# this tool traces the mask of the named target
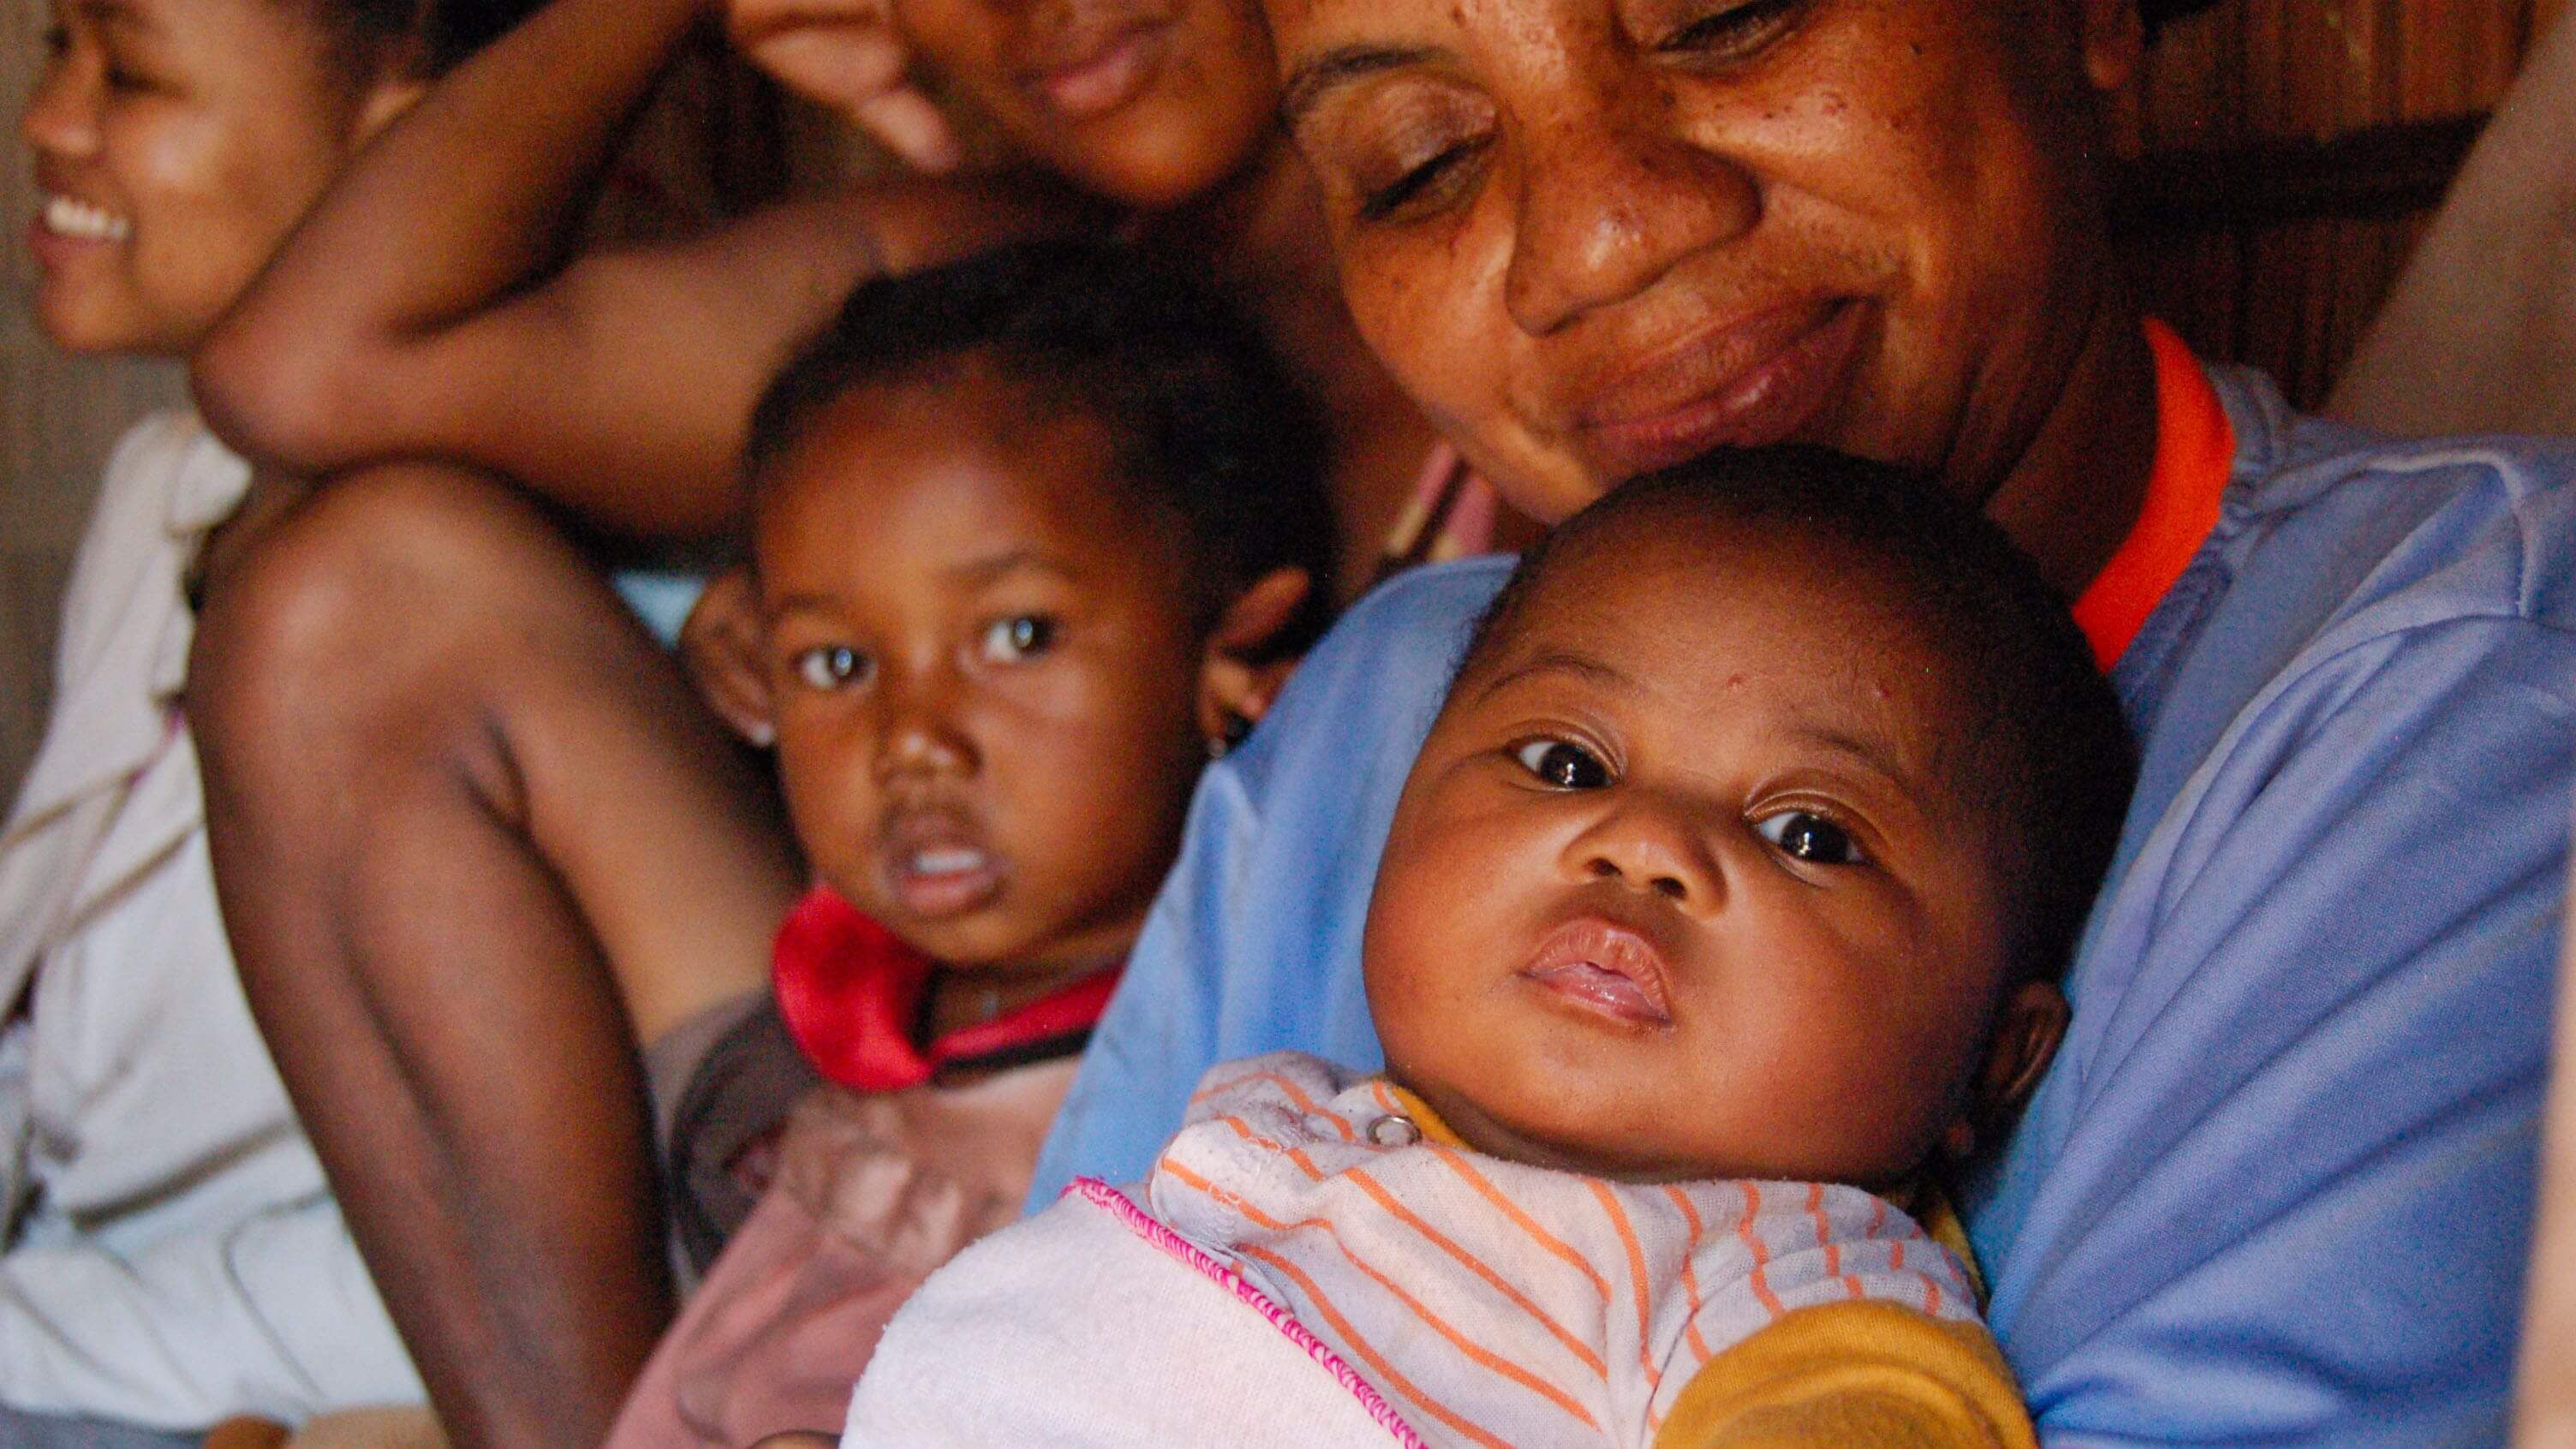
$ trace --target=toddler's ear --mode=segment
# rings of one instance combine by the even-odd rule
[[[1945,1134],[1944,1147],[1952,1157],[1963,1159],[1972,1155],[1980,1138],[1990,1139],[2004,1131],[2035,1090],[2063,1038],[2071,1013],[2062,991],[2053,982],[2033,980],[2014,987],[2000,1006],[1984,1059],[1970,1083],[1970,1099],[1962,1116]]]
[[[768,748],[775,740],[768,683],[762,668],[760,618],[755,589],[748,569],[735,568],[712,578],[682,626],[678,642],[680,657],[695,686],[715,714],[737,735],[756,748]]]
[[[1214,748],[1227,745],[1262,717],[1298,660],[1293,656],[1274,656],[1269,647],[1297,616],[1313,588],[1311,576],[1303,568],[1283,567],[1263,576],[1229,603],[1204,645],[1197,702],[1198,722],[1202,733]]]

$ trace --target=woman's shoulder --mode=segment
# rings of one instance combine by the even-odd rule
[[[1405,766],[1439,704],[1474,626],[1512,571],[1512,557],[1492,555],[1407,570],[1372,590],[1345,612],[1300,664],[1236,764],[1253,784],[1283,770],[1294,774],[1318,750],[1346,761],[1360,751],[1394,750]]]

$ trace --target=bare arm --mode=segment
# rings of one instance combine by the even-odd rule
[[[707,533],[730,517],[740,436],[759,391],[798,340],[830,317],[855,282],[1068,223],[1073,208],[1026,182],[921,181],[770,209],[688,242],[601,252],[555,268],[588,189],[665,62],[705,11],[704,0],[559,0],[439,83],[338,181],[194,360],[194,381],[208,420],[236,447],[262,462],[314,475],[400,457],[434,457],[498,471],[606,526],[647,534]]]

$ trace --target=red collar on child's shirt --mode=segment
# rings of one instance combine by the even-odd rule
[[[922,1085],[946,1068],[1016,1065],[1079,1051],[1107,1004],[1121,971],[1115,967],[1096,972],[1040,1000],[919,1045],[915,1035],[938,964],[825,887],[817,887],[797,904],[777,933],[772,978],[782,1017],[798,1047],[826,1078],[859,1092],[881,1093]]]
[[[2219,520],[2221,498],[2234,472],[2236,441],[2221,399],[2186,343],[2165,324],[2151,320],[2145,325],[2156,368],[2158,419],[2157,449],[2140,514],[2127,537],[2073,606],[2074,617],[2092,645],[2098,663],[2106,672],[2120,657]]]

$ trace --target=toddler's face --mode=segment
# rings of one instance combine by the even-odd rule
[[[2001,882],[1985,818],[1942,778],[1944,734],[1961,710],[1946,694],[1939,659],[1867,576],[1811,546],[1765,549],[1722,528],[1654,527],[1599,537],[1554,562],[1504,632],[1460,678],[1407,782],[1371,904],[1364,945],[1369,998],[1392,1071],[1479,1148],[1505,1157],[1630,1178],[1750,1177],[1887,1183],[1921,1163],[1962,1110],[2008,967]]]
[[[1134,491],[1114,480],[1112,435],[1091,418],[1041,415],[1016,391],[972,371],[930,387],[863,388],[833,403],[767,482],[754,525],[779,764],[795,829],[825,881],[916,946],[954,965],[1059,970],[1117,956],[1130,942],[1171,858],[1203,747],[1192,710],[1199,657],[1181,547],[1130,503]]]

